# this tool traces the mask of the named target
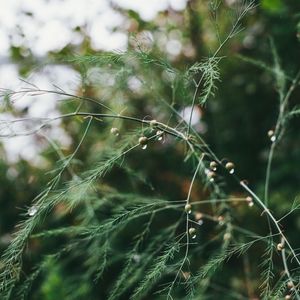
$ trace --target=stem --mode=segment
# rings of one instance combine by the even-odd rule
[[[167,299],[173,299],[171,295],[172,290],[183,267],[186,261],[187,259],[188,261],[189,245],[189,212],[186,212],[186,244],[185,255],[183,259],[179,269],[176,274],[175,278],[170,286],[167,296]],[[201,164],[202,162],[202,160],[200,160],[194,173],[192,180],[190,184],[188,193],[186,201],[186,204],[189,204],[190,200],[191,193],[193,185]]]
[[[300,262],[298,258],[290,244],[280,227],[278,222],[270,211],[267,207],[261,200],[245,183],[241,181],[240,184],[249,194],[251,194],[261,208],[263,208],[263,212],[266,212],[268,216],[276,228],[278,232],[281,236],[283,240],[287,245],[290,250],[292,255],[299,265],[300,267]]]
[[[292,277],[291,276],[291,275],[288,268],[286,256],[286,255],[284,247],[281,252],[282,259],[284,267],[285,272],[289,280],[289,281],[294,282]],[[296,300],[300,300],[300,296],[296,288],[296,287],[294,289],[296,298],[298,299]],[[285,240],[281,239],[281,242],[284,246],[284,241]]]
[[[268,204],[269,192],[269,186],[271,170],[272,162],[274,154],[275,147],[275,143],[276,142],[272,143],[269,153],[267,166],[266,173],[265,185],[264,200],[265,203]]]

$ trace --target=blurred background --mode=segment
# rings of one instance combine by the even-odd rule
[[[113,51],[124,51],[141,47],[147,52],[164,59],[179,70],[183,70],[195,63],[213,54],[217,47],[216,23],[223,38],[231,29],[231,13],[239,0],[221,0],[215,24],[210,1],[190,0],[153,0],[149,1],[127,0],[9,0],[0,0],[0,88],[18,90],[29,85],[23,79],[45,90],[53,90],[56,86],[71,94],[84,95],[101,99],[114,110],[142,118],[149,116],[168,122],[171,117],[168,108],[157,102],[158,98],[164,99],[175,107],[185,119],[190,113],[192,94],[184,92],[179,83],[177,89],[173,87],[172,75],[150,65],[118,66],[73,63],[71,58],[77,55],[95,54]],[[270,144],[267,132],[275,126],[278,110],[278,95],[272,72],[243,60],[240,56],[256,59],[271,67],[274,63],[270,43],[272,38],[287,78],[292,78],[300,67],[299,53],[300,27],[300,0],[262,0],[242,21],[243,31],[228,42],[219,54],[224,57],[220,64],[221,81],[217,83],[218,89],[205,107],[197,106],[191,122],[219,157],[226,157],[234,161],[242,178],[246,178],[259,194],[263,193],[267,157]],[[54,117],[68,111],[72,103],[62,104],[62,98],[52,93],[43,95],[27,96],[15,96],[7,102],[3,96],[0,101],[1,136],[16,133],[17,137],[0,138],[0,250],[4,250],[11,240],[15,225],[21,219],[20,214],[29,207],[32,200],[43,188],[50,178],[48,172],[53,169],[60,158],[55,149],[54,144],[66,155],[71,154],[79,141],[83,131],[80,120],[58,120],[34,135],[23,135],[36,124],[20,124],[15,128],[9,129],[6,121],[24,117],[32,118]],[[128,166],[138,171],[140,178],[146,178],[152,188],[134,185],[120,170],[112,172],[104,183],[128,192],[135,188],[148,195],[153,194],[152,187],[162,197],[181,199],[185,197],[191,178],[191,171],[182,161],[182,150],[167,140],[163,146],[154,148],[151,153],[129,157]],[[284,139],[275,154],[271,183],[271,207],[279,216],[284,214],[299,195],[300,175],[299,171],[300,159],[300,121],[294,118],[289,125]],[[93,125],[85,142],[77,154],[74,169],[79,172],[97,159],[97,152],[102,150],[112,125],[125,132],[133,128],[119,121],[101,126]],[[36,299],[53,299],[59,295],[66,300],[66,293],[60,283],[64,276],[61,270],[52,268],[44,282]],[[45,222],[44,227],[75,224],[77,220],[65,216],[64,207],[58,206]],[[283,222],[285,227],[295,229],[289,233],[292,243],[299,247],[300,214],[295,213]],[[29,246],[28,270],[34,265],[34,253],[37,255],[61,242],[55,241],[45,245],[34,241]],[[237,219],[239,223],[242,219],[253,231],[263,231],[260,224],[254,224],[251,218],[258,215],[256,211],[251,213],[241,210]],[[298,88],[291,99],[291,105],[300,105]],[[258,295],[257,288],[260,282],[254,282],[250,293],[253,298]],[[195,191],[194,198],[205,197],[200,185]],[[242,193],[237,187],[230,186],[229,192],[237,196]],[[90,106],[91,111],[99,112],[96,107]],[[243,285],[233,282],[241,289]],[[82,290],[91,288],[82,285]],[[110,285],[109,276],[106,286]]]

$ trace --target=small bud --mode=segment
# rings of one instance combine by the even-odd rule
[[[217,170],[217,166],[218,166],[217,162],[213,161],[211,161],[210,164],[210,168],[212,171],[216,171]]]
[[[247,202],[249,207],[252,207],[254,205],[253,198],[249,196],[247,196],[246,199]]]
[[[234,169],[235,167],[233,163],[231,162],[227,162],[225,166],[225,168],[230,172],[228,173],[233,174],[234,173]]]
[[[223,216],[219,216],[218,219],[219,225],[224,225],[224,220],[225,220]]]
[[[268,136],[271,138],[274,134],[274,131],[273,130],[269,130],[268,132]]]
[[[157,130],[156,135],[158,141],[161,141],[163,137],[163,134],[164,132],[160,130]]]
[[[151,127],[155,127],[157,125],[157,121],[153,119],[153,121],[152,119],[149,123]]]
[[[291,281],[290,280],[287,284],[287,287],[290,289],[294,288],[294,283]]]
[[[227,241],[231,239],[231,234],[228,232],[226,232],[223,237],[224,241]]]
[[[197,220],[197,221],[203,218],[203,214],[201,212],[197,212],[195,215],[195,220]]]
[[[189,234],[193,240],[194,239],[196,238],[196,229],[194,228],[189,228],[188,233],[189,231]]]
[[[277,249],[278,251],[282,251],[284,249],[284,245],[282,243],[278,243],[277,245]]]
[[[275,132],[273,130],[269,130],[268,133],[269,139],[270,137],[271,142],[275,142],[276,140]]]
[[[213,182],[216,176],[216,173],[213,171],[208,171],[207,174],[207,176],[211,183],[212,182]]]
[[[186,204],[184,210],[185,208],[185,212],[189,214],[192,212],[192,206],[190,204]]]
[[[142,149],[146,149],[147,147],[148,142],[148,138],[144,136],[143,136],[139,138],[139,143],[142,147]]]
[[[110,131],[111,133],[112,134],[116,136],[119,136],[119,132],[118,128],[114,127],[112,127]]]
[[[196,220],[198,225],[200,226],[203,225],[204,221],[203,220],[203,214],[201,212],[197,212],[195,215],[195,220]]]

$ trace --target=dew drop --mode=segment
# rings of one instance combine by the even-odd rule
[[[30,207],[28,210],[28,214],[29,216],[33,216],[37,213],[38,209],[37,206],[33,205],[35,206]]]
[[[233,169],[232,169],[228,172],[231,174],[232,174],[236,171]]]
[[[196,234],[191,237],[193,239],[195,239],[196,238]]]
[[[275,142],[276,140],[276,136],[274,135],[270,137],[271,142]]]
[[[147,149],[147,145],[142,145],[142,149],[144,150]]]

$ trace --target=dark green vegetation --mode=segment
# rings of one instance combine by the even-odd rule
[[[178,23],[170,16],[170,21],[164,28],[165,32],[180,29],[183,41],[194,49],[192,54],[171,59],[153,42],[152,47],[134,39],[126,53],[93,53],[88,45],[84,55],[74,55],[69,48],[51,58],[73,66],[82,75],[82,87],[73,95],[56,87],[50,92],[29,84],[22,92],[28,95],[55,93],[63,100],[59,102],[63,127],[72,138],[72,147],[62,151],[54,140],[43,153],[47,165],[38,169],[25,161],[16,162],[17,177],[7,176],[10,166],[1,161],[1,264],[0,289],[1,299],[253,299],[257,297],[261,299],[299,299],[300,258],[299,175],[300,158],[299,113],[299,45],[297,34],[300,8],[297,1],[264,1],[259,6],[246,2],[235,7],[191,1]],[[202,114],[201,122],[193,127],[189,116],[184,122],[180,113],[187,106]],[[4,111],[14,112],[16,119],[22,119],[22,112],[15,112],[9,100],[19,92],[3,90]],[[42,119],[31,125],[32,134],[38,134],[52,124],[52,119]],[[139,24],[138,30],[149,30],[155,33],[162,29],[154,23],[144,23],[133,14]],[[91,68],[99,68],[98,77],[89,78]],[[139,89],[129,88],[132,78],[139,81]],[[100,78],[114,77],[113,86]]]

